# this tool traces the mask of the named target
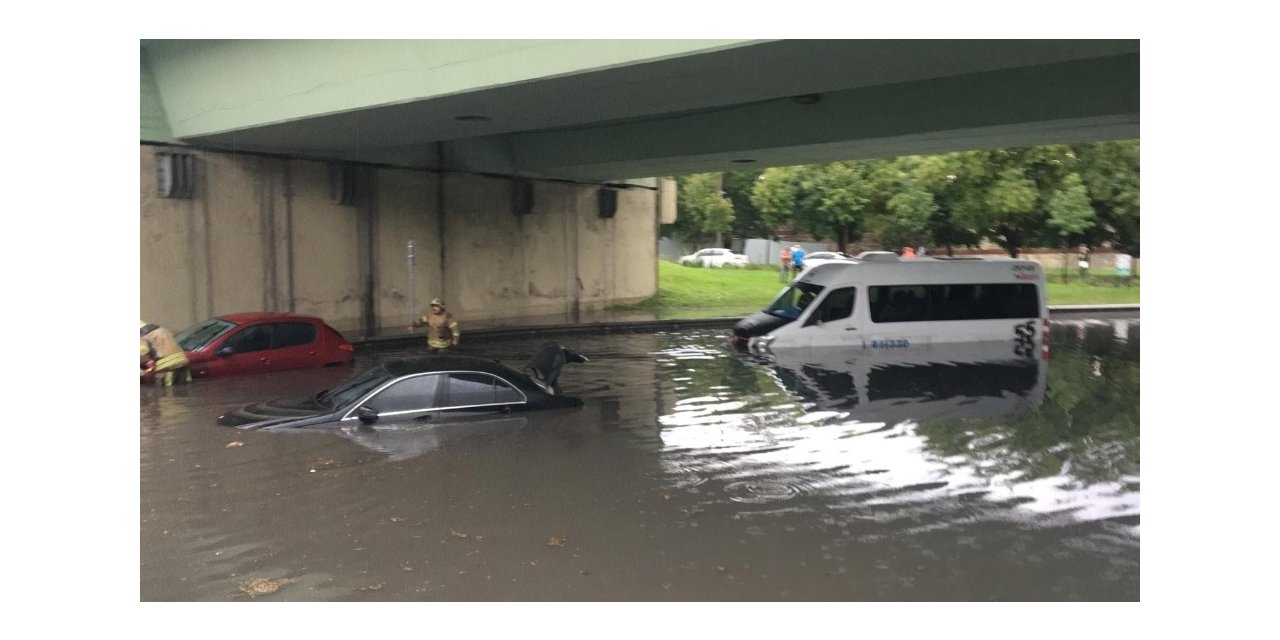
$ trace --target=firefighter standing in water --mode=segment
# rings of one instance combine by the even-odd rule
[[[156,382],[161,385],[168,386],[190,382],[189,362],[184,351],[170,331],[158,325],[140,322],[140,358],[142,362],[142,374],[154,373]]]
[[[430,304],[430,313],[416,320],[408,329],[411,333],[416,327],[427,326],[427,341],[430,352],[435,353],[458,345],[460,340],[460,333],[457,322],[450,313],[446,311],[442,300],[438,298],[432,300]]]

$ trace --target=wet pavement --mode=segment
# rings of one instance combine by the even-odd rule
[[[217,415],[250,402],[314,393],[384,359],[419,353],[415,346],[363,349],[354,368],[320,369],[201,381],[185,387],[140,389],[140,596],[143,601],[421,601],[730,601],[1139,600],[1139,320],[1071,320],[1052,324],[1050,360],[1012,358],[1005,345],[971,345],[890,356],[832,351],[762,358],[731,352],[724,328],[556,336],[592,361],[567,367],[560,381],[565,393],[585,400],[582,409],[528,414],[481,424],[303,433],[247,432],[215,425]],[[465,345],[464,352],[522,366],[539,341],[493,337]]]

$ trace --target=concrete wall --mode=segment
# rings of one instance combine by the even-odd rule
[[[365,166],[359,168],[358,194],[352,206],[332,202],[328,163],[286,158],[198,151],[197,189],[193,199],[169,199],[156,195],[155,154],[165,147],[140,146],[141,319],[178,330],[210,316],[237,311],[291,311],[320,316],[341,331],[359,335],[380,335],[399,331],[435,297],[442,297],[463,323],[602,309],[610,303],[638,301],[656,293],[656,192],[640,188],[620,190],[616,216],[602,219],[597,213],[596,186],[558,182],[536,182],[533,212],[516,216],[512,207],[513,183],[507,178]],[[407,251],[410,239],[416,244],[416,263],[410,268]]]

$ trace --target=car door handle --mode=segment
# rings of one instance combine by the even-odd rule
[[[843,330],[848,331],[855,331],[858,329],[855,327],[847,327]]]
[[[427,422],[431,421],[433,417],[430,415],[425,415],[414,419],[415,422]]]

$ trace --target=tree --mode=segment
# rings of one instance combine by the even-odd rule
[[[930,183],[934,181],[932,158],[912,156],[879,163],[872,175],[873,187],[870,228],[882,244],[889,247],[916,246],[924,242],[930,235],[930,222],[939,209]]]
[[[1047,224],[1048,217],[1047,206],[1048,198],[1070,171],[1075,159],[1070,148],[1062,145],[1048,145],[1039,147],[1002,149],[955,153],[956,166],[954,186],[958,189],[953,207],[955,222],[993,241],[1015,258],[1023,247],[1057,242]]]
[[[837,162],[832,164],[768,169],[761,175],[752,191],[752,202],[767,222],[773,225],[789,222],[818,239],[835,238],[841,251],[846,250],[851,237],[860,236],[862,223],[867,214],[866,208],[870,202],[872,189],[869,177],[873,165],[867,162]]]
[[[760,214],[765,223],[774,227],[791,221],[793,212],[797,206],[797,195],[800,167],[767,168],[752,187],[750,198],[753,205]]]
[[[733,204],[722,194],[720,173],[705,173],[678,177],[677,220],[667,229],[681,240],[699,245],[704,244],[709,237],[713,237],[717,247],[723,245],[723,234],[731,231],[735,215]]]
[[[758,170],[729,171],[723,174],[723,190],[732,203],[735,214],[732,230],[732,236],[740,238],[765,238],[771,235],[772,229],[751,199],[752,190],[762,173]]]
[[[1065,253],[1069,252],[1072,236],[1077,236],[1094,227],[1095,213],[1090,204],[1087,190],[1080,175],[1076,173],[1070,173],[1064,178],[1062,188],[1054,191],[1050,197],[1047,206],[1049,214],[1048,224],[1059,231]],[[1064,256],[1064,280],[1068,278],[1069,267]]]
[[[1140,256],[1139,218],[1140,210],[1140,141],[1129,140],[1078,145],[1072,148],[1078,160],[1078,170],[1087,189],[1091,205],[1097,215],[1097,224],[1091,231],[1087,244],[1095,245],[1110,241],[1116,249],[1135,255]]]

